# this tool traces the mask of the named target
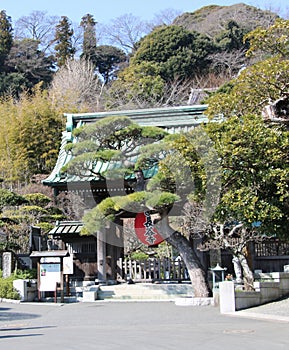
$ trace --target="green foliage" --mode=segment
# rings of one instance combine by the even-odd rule
[[[108,45],[101,45],[96,47],[94,53],[92,61],[100,74],[101,74],[103,78],[105,83],[107,83],[111,80],[116,78],[117,71],[119,70],[119,64],[126,61],[126,55],[123,51],[116,47]]]
[[[124,118],[120,119],[112,117],[104,119],[89,128],[83,128],[77,136],[80,141],[77,150],[84,149],[88,152],[86,140],[82,141],[83,134],[91,140],[95,139],[94,147],[99,148],[101,152],[105,150],[117,149],[121,151],[126,161],[122,164],[124,169],[130,168],[129,159],[131,154],[138,159],[135,165],[135,169],[147,169],[158,164],[158,172],[148,183],[146,191],[136,192],[123,196],[117,196],[105,199],[83,217],[86,233],[92,234],[98,229],[105,226],[108,221],[113,221],[117,215],[123,211],[134,213],[150,210],[165,211],[172,207],[177,201],[186,200],[187,195],[193,191],[197,200],[202,201],[206,195],[205,188],[214,181],[218,184],[216,172],[212,175],[211,167],[215,166],[213,159],[216,154],[211,154],[208,150],[211,146],[203,131],[194,131],[194,135],[186,134],[167,135],[164,131],[157,128],[138,126]],[[83,158],[81,154],[74,158],[80,169],[84,169]],[[86,158],[87,168],[99,157],[90,159]],[[110,173],[103,173],[104,178],[108,177]],[[117,167],[113,167],[111,172],[115,172]],[[72,147],[72,152],[76,151]]]
[[[207,100],[209,107],[207,113],[210,117],[221,114],[225,117],[229,117],[232,115],[236,115],[240,116],[247,113],[261,113],[265,106],[276,100],[285,96],[288,83],[288,78],[289,60],[281,60],[277,57],[273,57],[258,63],[253,66],[247,68],[236,80],[232,89],[229,93],[218,93]]]
[[[10,240],[11,241],[6,241],[8,240],[1,242],[0,243],[0,252],[11,251],[16,251],[22,248],[21,247],[19,244],[18,244]]]
[[[5,10],[1,10],[0,15],[0,68],[1,71],[4,67],[4,63],[9,53],[13,43],[13,36],[12,31],[13,33],[11,17],[7,15]]]
[[[6,73],[0,73],[0,95],[3,96],[10,94],[14,97],[16,96],[18,97],[23,90],[28,85],[28,81],[22,73],[15,73],[17,72],[8,73],[4,72]]]
[[[217,151],[220,158],[223,171],[222,182],[222,193],[220,202],[215,215],[215,220],[226,221],[240,221],[250,228],[254,222],[261,222],[260,230],[265,233],[273,233],[282,234],[288,225],[288,181],[289,165],[287,159],[289,148],[289,134],[281,128],[266,125],[261,117],[253,115],[243,115],[242,118],[232,117],[222,123],[211,123],[207,125],[207,131],[214,142]]]
[[[254,55],[255,56],[260,55],[260,52],[267,55],[274,56],[280,56],[287,59],[289,58],[289,20],[278,18],[273,25],[266,29],[259,27],[246,35],[245,39],[250,41],[250,47],[247,53],[248,56]]]
[[[6,206],[15,206],[20,205],[27,202],[26,198],[8,190],[1,188],[0,189],[0,210],[1,210]]]
[[[81,233],[84,234],[93,234],[97,231],[104,227],[108,221],[114,221],[115,215],[120,209],[116,204],[112,197],[108,197],[101,202],[94,208],[85,214],[82,219],[84,223],[84,227]]]
[[[196,32],[189,32],[181,27],[171,25],[173,26],[161,27],[157,28],[141,40],[139,47],[135,54],[131,60],[131,65],[139,64],[143,62],[150,62],[158,65],[160,69],[160,76],[166,81],[172,81],[177,78],[181,79],[185,79],[197,74],[197,73],[204,72],[210,62],[208,56],[212,51],[213,44],[209,38]]]
[[[288,90],[289,69],[288,50],[288,21],[277,20],[275,24],[266,30],[259,28],[245,37],[251,42],[248,54],[267,58],[247,68],[231,83],[231,89],[220,91],[214,96],[208,99],[208,115],[212,117],[218,114],[223,114],[224,122],[220,124],[215,123],[207,126],[209,134],[214,141],[222,162],[222,166],[224,170],[221,201],[215,216],[217,220],[242,222],[252,231],[252,225],[257,222],[262,224],[256,229],[266,234],[289,235],[286,231],[288,224],[288,175],[289,171],[288,160],[288,131],[274,123],[265,123],[262,117],[265,107],[278,100],[286,97]]]
[[[74,32],[72,28],[71,27],[71,23],[67,16],[62,16],[60,21],[56,27],[55,36],[55,40],[56,44],[54,48],[56,53],[55,54],[56,60],[57,58],[57,63],[58,67],[59,67],[63,66],[66,62],[68,60],[73,58],[75,52],[75,48],[73,46],[72,41],[72,37]]]
[[[95,26],[97,23],[91,14],[88,14],[82,17],[80,25],[83,29],[83,51],[81,55],[81,58],[83,58],[87,60],[93,60],[94,55],[97,41],[96,36]]]
[[[20,40],[13,40],[13,30],[11,22],[11,17],[7,16],[5,11],[2,9],[0,16],[0,96],[11,96],[18,99],[21,93],[25,91],[31,91],[34,86],[39,83],[42,82],[46,84],[50,83],[52,76],[53,60],[52,56],[45,55],[45,53],[38,48],[39,42],[38,40],[27,38]]]
[[[164,93],[165,85],[165,81],[160,74],[160,68],[158,64],[153,62],[141,61],[143,62],[131,64],[118,75],[118,79],[113,82],[111,88],[110,86],[109,95],[107,101],[107,105],[110,109],[114,107],[115,102],[119,103],[120,100],[123,105],[134,105],[138,106],[145,102],[148,105],[154,106],[155,103],[160,100]]]
[[[238,25],[235,21],[231,20],[225,25],[225,30],[218,34],[215,38],[215,40],[222,51],[244,50],[248,48],[248,44],[244,41],[244,37],[247,31],[243,28]]]
[[[30,215],[37,216],[42,215],[47,213],[47,210],[39,206],[33,205],[25,205],[27,206],[22,206],[19,211],[21,213],[19,214]]]
[[[27,90],[31,91],[34,86],[42,82],[44,86],[48,86],[52,79],[54,65],[54,61],[52,56],[48,56],[42,51],[38,49],[39,44],[39,40],[29,39],[24,39],[22,40],[14,40],[13,45],[10,51],[6,64],[7,70],[10,74],[13,73],[20,75],[25,78],[24,83],[18,87],[16,96],[19,97],[21,92]]]
[[[253,32],[248,34],[246,38],[250,43],[249,55],[257,54],[261,57],[265,55],[266,58],[247,68],[234,80],[230,84],[231,89],[225,90],[220,90],[206,101],[209,106],[207,111],[208,117],[213,117],[218,114],[222,114],[225,118],[234,115],[241,116],[245,114],[254,113],[261,114],[265,107],[274,101],[287,96],[289,74],[288,43],[288,39],[289,21],[277,20],[275,24],[268,29],[257,29]]]
[[[155,210],[160,210],[160,211],[166,208],[170,208],[173,204],[179,200],[181,199],[178,195],[171,193],[167,192],[155,191],[148,195],[148,198],[146,202],[147,207],[152,209]]]
[[[41,193],[30,193],[32,194],[27,194],[22,196],[28,201],[29,205],[31,205],[42,206],[42,207],[47,205],[51,200],[49,197]]]
[[[29,244],[30,240],[31,226],[38,226],[41,230],[41,234],[43,237],[55,226],[55,221],[67,219],[62,210],[53,206],[49,206],[50,198],[40,193],[34,193],[21,196],[17,195],[21,200],[14,200],[14,193],[3,189],[0,192],[6,194],[0,197],[5,204],[9,203],[8,208],[3,207],[2,216],[5,220],[0,221],[0,225],[3,231],[6,235],[5,239],[0,242],[0,251],[8,250],[7,249],[14,252],[29,253]]]
[[[37,279],[37,269],[33,269],[21,270],[17,269],[12,275],[12,278],[17,279]]]
[[[20,101],[16,104],[12,98],[0,102],[0,112],[2,116],[0,123],[0,171],[7,184],[12,184],[16,181],[29,181],[33,174],[44,174],[49,172],[53,169],[58,155],[63,121],[51,104],[51,100],[47,93],[41,90],[41,86],[37,86],[32,95],[25,94],[21,96]]]
[[[43,235],[47,234],[47,233],[55,227],[55,222],[60,219],[64,219],[64,218],[63,214],[61,217],[55,217],[51,218],[50,216],[50,220],[54,219],[53,222],[38,222],[37,225],[40,228]]]
[[[140,251],[135,251],[137,252],[133,252],[130,256],[130,259],[135,260],[142,261],[146,261],[149,257],[149,255],[144,252]]]
[[[3,279],[5,278],[0,278],[0,298],[3,298],[15,300],[20,300],[20,296],[18,292],[13,286],[13,281],[15,278],[12,274],[10,277]]]
[[[85,227],[84,231],[81,233],[89,234],[93,234],[98,230],[104,227],[109,221],[113,222],[117,214],[123,211],[127,211],[133,213],[143,212],[148,209],[147,202],[151,196],[151,193],[143,191],[133,193],[126,196],[121,196],[109,197],[100,202],[97,206],[90,211],[84,215],[83,220]]]
[[[37,277],[37,273],[36,269],[31,269],[33,270],[20,270],[14,271],[14,273],[10,276],[6,278],[1,277],[3,276],[1,269],[0,272],[0,298],[3,298],[15,300],[20,300],[21,298],[19,293],[13,286],[13,281],[17,279],[36,279]]]
[[[85,176],[99,176],[99,178],[115,178],[116,174],[123,178],[126,173],[129,163],[130,172],[134,165],[134,159],[139,152],[138,150],[140,146],[162,139],[167,133],[160,128],[154,127],[142,127],[132,121],[127,117],[114,117],[114,116],[99,120],[95,123],[88,124],[73,134],[78,137],[78,143],[74,143],[69,147],[68,152],[72,152],[74,157],[61,171],[69,171],[70,174],[75,174]]]
[[[134,213],[138,213],[147,210],[147,205],[146,203],[150,195],[149,193],[144,191],[139,191],[141,192],[135,192],[125,196],[121,196],[113,197],[114,202],[115,200],[116,206],[120,209],[118,210],[123,210]]]
[[[140,191],[142,192],[137,192],[124,196],[109,197],[105,199],[88,213],[84,215],[83,220],[86,229],[83,232],[91,234],[104,227],[109,221],[113,222],[117,214],[123,211],[134,213],[144,212],[149,209],[162,210],[171,207],[180,198],[177,195],[165,192],[152,192]]]

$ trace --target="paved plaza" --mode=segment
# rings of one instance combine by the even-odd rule
[[[245,313],[239,316],[225,315],[220,314],[218,307],[212,306],[178,306],[173,302],[106,302],[98,301],[89,303],[69,303],[65,304],[43,303],[0,303],[0,342],[2,350],[51,350],[98,349],[109,350],[113,349],[126,350],[175,349],[189,350],[207,349],[214,350],[235,348],[271,350],[278,349],[288,349],[289,345],[289,319],[281,321],[273,317],[266,319],[256,319],[253,311],[251,316]]]

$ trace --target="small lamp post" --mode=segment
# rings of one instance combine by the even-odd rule
[[[217,264],[214,268],[210,268],[211,272],[212,270],[213,280],[213,290],[218,287],[217,278],[215,277],[218,277],[219,282],[221,277],[221,281],[224,281],[224,272],[228,269],[226,268],[222,268],[217,262]],[[221,276],[220,275],[221,272]]]

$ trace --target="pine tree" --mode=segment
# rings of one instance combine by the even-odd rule
[[[74,33],[73,29],[71,27],[71,23],[68,18],[69,17],[63,16],[62,16],[60,21],[58,25],[56,26],[55,41],[56,42],[55,49],[56,54],[55,54],[58,67],[60,67],[64,65],[68,59],[72,59],[74,55],[75,51],[75,49],[73,46],[72,41],[72,37]]]

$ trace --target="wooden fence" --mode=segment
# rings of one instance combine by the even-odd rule
[[[171,260],[167,258],[161,259],[151,258],[147,260],[141,260],[119,259],[118,262],[118,272],[121,278],[126,281],[131,280],[135,282],[143,282],[166,281],[176,281],[174,282],[189,281],[189,276],[186,267],[183,260],[179,259]]]

